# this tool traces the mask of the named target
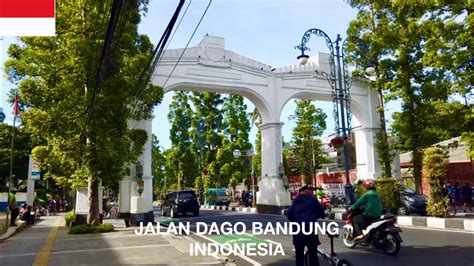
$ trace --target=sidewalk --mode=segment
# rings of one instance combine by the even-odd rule
[[[68,230],[64,225],[64,220],[62,216],[48,216],[35,226],[29,227],[21,233],[14,236],[0,246],[0,265],[82,265],[86,264],[105,265],[128,264],[152,264],[181,265],[201,264],[206,265],[224,265],[223,258],[199,256],[189,256],[190,242],[195,242],[192,238],[185,236],[134,235],[135,228],[125,228],[123,220],[105,220],[105,222],[111,223],[118,227],[116,232],[100,234],[69,235]]]

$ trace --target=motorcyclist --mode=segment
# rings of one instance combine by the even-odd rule
[[[317,193],[316,191],[316,196],[319,201],[324,197],[325,197],[325,193],[323,188],[321,186],[317,186],[319,187],[316,187]]]
[[[374,181],[370,179],[365,179],[362,184],[366,191],[350,208],[349,210],[360,209],[361,207],[365,207],[363,213],[354,217],[352,221],[354,225],[354,240],[359,240],[363,238],[364,234],[363,230],[375,220],[380,219],[382,212],[382,206],[381,201],[379,196],[375,190],[375,185]]]

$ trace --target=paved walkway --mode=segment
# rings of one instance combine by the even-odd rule
[[[187,265],[193,264],[214,265],[222,265],[225,258],[221,257],[190,256],[190,243],[195,241],[192,238],[185,236],[134,235],[135,228],[118,228],[117,232],[101,234],[69,235],[62,216],[49,216],[44,218],[37,225],[29,227],[0,245],[0,265],[91,265],[146,264]],[[120,226],[119,220],[112,220],[116,225]]]

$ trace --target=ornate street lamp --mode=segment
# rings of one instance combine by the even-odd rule
[[[279,174],[280,178],[283,178],[284,174],[284,167],[283,163],[280,163],[278,169]]]
[[[142,192],[143,194],[144,188],[143,172],[143,168],[140,162],[138,160],[135,166],[137,181],[137,190],[140,196],[141,196]]]
[[[330,69],[330,73],[322,73],[322,77],[326,77],[332,89],[331,93],[333,104],[333,114],[335,122],[335,130],[337,135],[341,136],[344,142],[343,147],[343,151],[344,161],[343,166],[345,171],[346,181],[345,187],[346,203],[348,205],[354,201],[354,193],[353,186],[350,182],[349,171],[347,139],[351,131],[351,120],[352,116],[350,106],[350,94],[351,80],[347,66],[344,51],[347,46],[347,39],[343,41],[341,46],[342,37],[338,34],[334,43],[326,33],[319,29],[314,28],[306,31],[302,37],[301,44],[294,48],[301,51],[301,55],[297,57],[301,65],[305,65],[308,61],[309,56],[305,54],[305,51],[310,50],[306,45],[312,34],[321,37],[325,38],[326,44],[330,51],[329,61]],[[375,68],[372,67],[367,67],[366,72],[374,74]]]

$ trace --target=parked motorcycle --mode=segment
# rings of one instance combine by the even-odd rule
[[[371,223],[365,230],[365,237],[361,240],[357,241],[353,241],[354,235],[353,236],[354,228],[352,221],[354,217],[363,212],[357,208],[356,210],[349,210],[347,214],[346,224],[343,228],[343,241],[346,247],[353,248],[357,245],[371,246],[383,250],[386,254],[394,256],[399,252],[403,241],[400,235],[402,231],[399,227],[395,226],[396,217],[392,216],[385,217],[383,216],[379,219]]]
[[[330,198],[331,206],[337,207],[342,206],[346,205],[345,204],[345,200],[344,196],[339,195],[337,196],[333,194]]]

